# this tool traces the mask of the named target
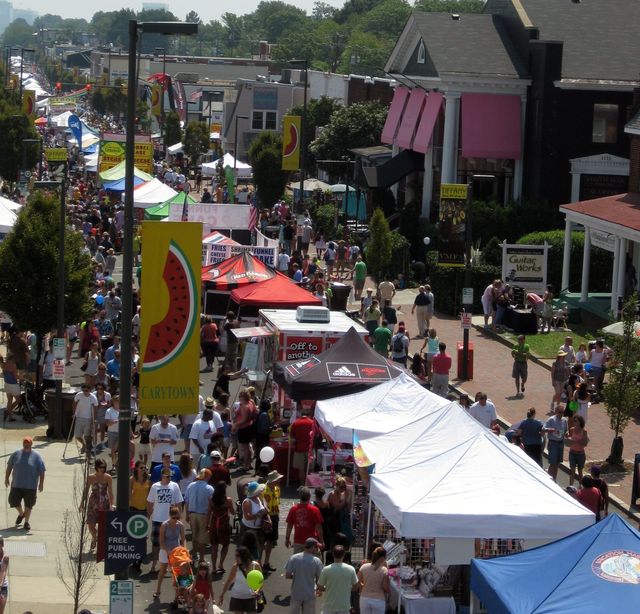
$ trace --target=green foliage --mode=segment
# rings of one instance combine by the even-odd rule
[[[402,30],[406,21],[411,13],[411,7],[406,0],[384,0],[359,19],[358,28],[365,32],[378,36],[393,38],[398,36]]]
[[[399,231],[408,241],[410,245],[410,254],[411,260],[415,261],[424,262],[428,248],[424,244],[424,237],[430,237],[433,241],[437,235],[437,231],[434,225],[429,223],[428,220],[420,218],[421,208],[421,203],[416,200],[408,203],[400,210],[399,223]],[[433,242],[429,247],[433,249]]]
[[[438,311],[449,315],[458,315],[461,309],[462,289],[465,285],[464,279],[466,270],[462,267],[449,267],[437,265],[431,265],[429,273],[429,281],[436,300]],[[474,311],[481,312],[480,299],[486,287],[495,279],[500,277],[501,272],[500,268],[486,265],[471,266],[471,285],[474,291]]]
[[[406,276],[408,275],[409,265],[410,241],[398,231],[391,231],[390,235],[391,243],[391,261],[385,273],[393,276],[397,276],[399,272]]]
[[[35,331],[40,337],[55,326],[58,282],[57,272],[59,252],[58,248],[59,214],[60,203],[58,195],[47,195],[38,191],[33,194],[28,204],[20,211],[15,226],[0,245],[0,309],[8,313],[18,329]],[[87,288],[90,282],[91,272],[89,257],[82,253],[82,236],[67,229],[65,239],[65,319],[67,323],[82,321],[88,312]]]
[[[258,5],[255,11],[246,16],[245,24],[252,37],[270,42],[275,41],[285,40],[293,33],[304,26],[309,19],[305,11],[292,4],[287,3],[280,0],[263,0]]]
[[[16,19],[7,26],[2,35],[2,43],[6,46],[25,47],[29,48],[33,42],[33,28],[22,18]]]
[[[136,103],[136,122],[141,128],[143,132],[148,132],[150,125],[150,118],[149,107],[147,102],[137,98]]]
[[[180,124],[180,119],[179,114],[175,111],[171,111],[165,115],[164,143],[167,147],[182,142],[183,133]]]
[[[550,247],[548,257],[547,276],[548,283],[553,284],[556,295],[565,288],[561,288],[564,241],[565,232],[561,230],[542,232],[535,232],[522,236],[516,243],[521,244],[531,244],[542,245],[546,239]],[[611,292],[612,254],[605,250],[592,246],[590,262],[590,292]],[[570,291],[576,291],[580,288],[584,239],[584,232],[573,231],[571,239],[570,275]]]
[[[288,173],[281,170],[282,138],[279,133],[265,131],[261,133],[251,142],[248,152],[249,161],[253,169],[253,175],[257,190],[257,195],[262,207],[270,207],[282,196],[288,177]]]
[[[23,139],[38,139],[39,135],[36,130],[23,114],[21,107],[5,98],[0,98],[0,133],[2,137],[0,141],[0,177],[9,182],[16,181],[25,155],[27,169],[31,169],[37,164],[37,148],[28,146],[23,143]]]
[[[183,138],[183,148],[184,152],[188,157],[192,166],[196,165],[200,156],[208,151],[210,144],[210,138],[208,126],[206,122],[189,122],[186,127]]]
[[[393,48],[396,36],[385,38],[370,32],[354,31],[350,37],[342,56],[339,70],[347,74],[354,73],[375,76],[384,76],[383,68]]]
[[[370,275],[376,280],[382,279],[385,273],[389,272],[390,266],[392,262],[392,234],[390,230],[388,222],[380,208],[376,208],[374,211],[369,223],[369,239],[365,247],[365,253],[368,270]]]
[[[482,264],[500,267],[502,266],[502,249],[500,240],[495,235],[487,242],[482,250],[481,257]]]
[[[414,10],[429,12],[464,13],[482,13],[485,4],[485,0],[417,0],[414,6]]]
[[[310,207],[310,212],[313,219],[315,227],[317,231],[323,231],[326,240],[338,237],[336,225],[336,218],[337,208],[335,203],[327,202],[326,203]]]
[[[318,159],[340,160],[345,156],[351,157],[349,150],[353,148],[372,146],[379,143],[388,108],[378,101],[368,101],[336,109],[330,119],[318,137],[310,144],[309,148]]]
[[[137,19],[134,11],[130,9],[121,9],[118,11],[113,11],[109,12],[99,11],[94,14],[91,20],[90,27],[91,32],[98,38],[101,45],[112,44],[116,47],[122,47],[127,48],[128,44],[128,26],[129,20]]]
[[[634,294],[625,303],[623,307],[623,335],[612,338],[611,345],[614,352],[613,364],[608,369],[609,376],[608,381],[604,386],[605,408],[610,421],[610,425],[617,439],[623,432],[640,405],[640,388],[638,384],[640,357],[640,340],[635,333],[635,315],[638,296]],[[611,457],[607,460],[611,463],[618,463],[622,461],[620,449],[620,458]],[[612,445],[612,456],[614,448]]]

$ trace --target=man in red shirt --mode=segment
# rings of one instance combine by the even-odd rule
[[[591,511],[596,515],[596,521],[599,521],[601,517],[601,510],[603,506],[603,499],[600,490],[594,486],[592,475],[584,475],[582,481],[582,488],[579,489],[575,496],[576,499],[585,507]]]
[[[452,359],[446,352],[446,344],[440,341],[439,346],[439,351],[434,357],[432,363],[433,373],[431,391],[439,396],[446,397],[448,393],[449,372],[452,365]]]
[[[287,522],[285,546],[287,548],[291,547],[291,534],[293,529],[294,534],[293,547],[294,553],[298,553],[304,550],[306,540],[309,538],[315,538],[320,542],[319,547],[322,548],[324,539],[322,524],[323,521],[321,511],[315,506],[310,504],[311,493],[309,489],[305,487],[299,488],[300,502],[291,507],[287,516]]]
[[[293,463],[293,468],[298,470],[298,481],[304,484],[304,476],[306,475],[307,461],[311,445],[311,441],[313,426],[313,420],[309,415],[309,410],[303,409],[299,418],[294,421],[290,428],[289,432],[291,441],[294,446]]]

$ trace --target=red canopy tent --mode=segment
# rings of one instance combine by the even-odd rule
[[[202,269],[201,279],[208,289],[227,291],[249,284],[254,284],[276,278],[276,271],[255,257],[247,251],[243,251],[242,253],[216,264],[207,266]]]
[[[262,283],[242,286],[237,288],[231,292],[231,300],[241,307],[252,307],[276,309],[292,309],[301,305],[322,305],[322,301],[311,293],[300,287],[283,274],[277,273],[273,278]]]

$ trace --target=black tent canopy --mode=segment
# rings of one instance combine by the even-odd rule
[[[282,386],[293,400],[322,400],[359,392],[378,384],[393,379],[406,372],[401,365],[391,362],[373,350],[352,327],[348,332],[331,347],[321,354],[302,360],[275,363],[273,376],[276,383]]]

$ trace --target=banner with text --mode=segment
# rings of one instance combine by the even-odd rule
[[[215,264],[244,252],[248,252],[269,266],[275,268],[278,249],[274,247],[246,246],[236,246],[220,244],[203,244],[202,264],[203,266]]]
[[[118,165],[125,159],[126,145],[126,135],[115,133],[103,133],[101,137],[99,156],[99,172],[103,172]],[[134,158],[134,165],[137,169],[147,173],[153,173],[153,145],[148,135],[135,135]]]
[[[145,265],[142,270],[142,294],[145,306],[141,318],[141,366],[139,392],[140,411],[145,414],[194,414],[198,412],[199,402],[199,371],[200,349],[199,335],[201,260],[200,248],[201,240],[201,225],[197,223],[181,222],[177,223],[146,221],[142,224],[145,241]]]
[[[466,203],[468,186],[464,184],[442,184],[440,191],[439,224],[438,239],[438,264],[448,266],[465,266],[466,208]]]
[[[298,170],[300,167],[300,149],[301,127],[301,116],[297,116],[285,115],[283,119],[283,137],[282,170]]]
[[[528,291],[536,292],[542,295],[546,289],[548,244],[540,245],[510,245],[505,242],[502,246],[502,277],[504,281],[512,286],[521,287]]]

